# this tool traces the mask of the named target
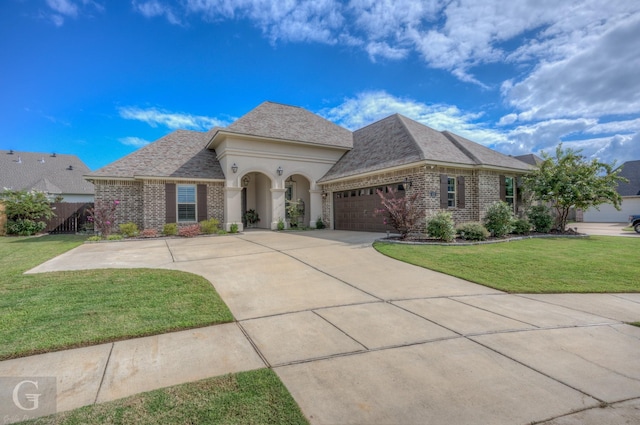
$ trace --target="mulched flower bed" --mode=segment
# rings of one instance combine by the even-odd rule
[[[391,236],[376,240],[382,242],[408,244],[420,244],[443,245],[447,246],[452,245],[460,246],[498,243],[515,241],[538,238],[588,237],[587,234],[577,232],[577,228],[575,229],[568,228],[566,231],[562,232],[555,230],[545,233],[532,232],[522,235],[517,235],[511,234],[505,237],[500,238],[494,237],[489,237],[483,241],[476,241],[463,239],[458,237],[451,242],[447,242],[437,239],[421,237],[411,237],[403,240],[398,236]]]

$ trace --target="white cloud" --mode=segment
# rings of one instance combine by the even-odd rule
[[[144,109],[136,107],[121,107],[119,111],[120,116],[125,119],[136,120],[144,122],[153,127],[160,125],[173,129],[181,129],[208,130],[215,126],[225,126],[228,124],[226,121],[211,117],[201,116],[182,113],[175,113],[160,109],[154,108],[150,108]]]
[[[354,130],[396,113],[400,114],[438,130],[447,130],[485,145],[491,145],[507,141],[506,137],[501,133],[491,129],[478,120],[483,113],[463,112],[455,106],[443,104],[426,104],[412,99],[396,97],[384,91],[372,91],[358,94],[356,97],[347,99],[340,105],[320,111],[320,115],[338,124]]]
[[[152,143],[151,142],[141,138],[135,137],[125,137],[119,139],[119,142],[125,145],[132,146],[138,148],[142,147],[150,143]]]
[[[172,24],[177,25],[181,25],[181,21],[175,14],[171,7],[156,0],[138,2],[134,0],[132,3],[134,9],[140,13],[147,18],[151,18],[165,16],[168,21]]]
[[[47,6],[51,9],[52,13],[46,13],[45,17],[50,20],[55,26],[59,27],[63,26],[66,18],[77,18],[82,15],[90,15],[93,10],[100,12],[104,12],[104,6],[96,1],[92,0],[46,0]]]
[[[47,5],[56,12],[61,15],[72,17],[76,17],[78,13],[78,6],[70,0],[46,0]]]
[[[381,57],[394,60],[403,59],[407,56],[409,52],[408,49],[402,48],[395,48],[390,46],[385,42],[371,42],[366,46],[366,50],[370,57],[373,62],[375,62],[377,57]]]

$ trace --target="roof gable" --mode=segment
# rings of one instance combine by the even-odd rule
[[[230,132],[269,138],[345,148],[351,148],[353,144],[352,132],[333,123],[303,108],[271,102],[264,102],[228,126],[226,130]]]
[[[29,190],[33,189],[54,194],[94,194],[94,185],[86,181],[82,176],[91,171],[76,155],[12,151],[0,150],[0,190],[4,187],[16,190]]]
[[[121,178],[150,177],[208,179],[224,179],[224,174],[216,157],[216,151],[205,149],[212,136],[219,128],[215,128],[207,132],[202,132],[182,130],[175,131],[94,172],[87,175],[88,178],[103,177]]]

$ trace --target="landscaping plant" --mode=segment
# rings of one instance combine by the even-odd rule
[[[316,221],[316,229],[324,229],[326,226],[321,217],[318,217]]]
[[[129,223],[121,224],[119,225],[120,233],[125,237],[134,237],[138,236],[139,232],[138,227],[135,223],[131,222],[127,222]]]
[[[468,222],[457,226],[456,230],[462,239],[474,241],[483,241],[487,239],[490,234],[488,230],[480,223],[476,222]]]
[[[219,229],[219,224],[220,224],[219,220],[218,220],[214,218],[210,218],[210,219],[203,221],[200,222],[200,229],[203,234],[216,234]]]
[[[535,232],[547,233],[553,228],[554,219],[550,212],[549,208],[544,205],[537,205],[531,207],[527,213],[528,218]]]
[[[524,188],[534,195],[536,199],[546,203],[551,203],[556,212],[555,228],[562,232],[566,229],[569,213],[572,207],[586,210],[591,207],[597,208],[600,204],[610,203],[619,211],[622,200],[622,196],[616,190],[619,182],[629,181],[619,175],[621,168],[615,168],[615,164],[604,163],[596,159],[590,160],[580,154],[581,150],[563,149],[560,143],[554,157],[542,152],[543,161],[537,168],[523,179]]]
[[[233,223],[230,226],[230,233],[235,234],[236,232],[237,234],[239,229],[238,225],[239,224]]]
[[[455,239],[456,231],[454,222],[450,212],[442,211],[437,213],[434,217],[427,221],[427,232],[430,237],[447,242],[451,242]]]
[[[94,207],[87,209],[88,221],[94,223],[94,229],[102,236],[106,238],[111,234],[112,230],[116,223],[116,210],[120,202],[118,199],[112,202],[107,202],[99,201],[95,202]]]
[[[200,225],[198,224],[194,224],[188,226],[180,227],[178,231],[178,235],[184,237],[194,237],[199,235],[200,233]]]
[[[7,219],[7,233],[25,236],[32,235],[42,231],[46,228],[46,224],[43,220],[51,219],[55,215],[44,192],[34,190],[30,191],[5,189],[0,195],[5,207],[5,212]]]
[[[382,208],[374,210],[374,214],[384,216],[384,224],[392,226],[400,235],[402,239],[406,239],[412,233],[418,232],[424,221],[424,213],[416,201],[420,196],[420,192],[416,191],[409,195],[402,196],[392,187],[388,187],[388,193],[385,194],[382,190],[378,190],[377,193],[381,200]]]
[[[143,238],[154,238],[158,236],[158,232],[157,230],[152,228],[153,229],[144,229],[142,232],[141,231],[139,236]]]
[[[164,236],[174,236],[178,234],[178,227],[176,223],[168,223],[163,226],[163,230],[162,233]]]
[[[512,233],[515,234],[521,235],[530,233],[531,228],[531,224],[528,220],[524,219],[518,219],[514,221],[513,222],[513,228]]]
[[[489,231],[496,237],[502,237],[510,233],[513,229],[514,216],[511,205],[508,204],[502,201],[498,201],[490,206],[487,210],[484,221],[486,229]]]

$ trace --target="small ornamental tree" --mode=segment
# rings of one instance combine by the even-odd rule
[[[7,217],[7,230],[9,234],[16,234],[25,236],[32,235],[45,229],[46,223],[42,220],[48,220],[55,216],[48,199],[45,193],[34,190],[30,191],[5,189],[0,195],[5,205],[5,213]]]
[[[116,210],[121,201],[117,200],[112,202],[105,202],[99,201],[95,202],[94,207],[87,209],[88,221],[94,223],[94,229],[106,239],[111,234],[112,230],[116,224]]]
[[[384,224],[390,225],[400,234],[402,239],[406,239],[410,234],[418,231],[424,220],[424,215],[422,211],[418,206],[416,201],[420,195],[417,191],[409,195],[399,196],[398,191],[393,189],[392,187],[388,187],[388,192],[386,195],[382,190],[378,190],[377,193],[381,200],[381,208],[375,210],[373,214],[383,216]]]
[[[569,212],[572,207],[586,210],[591,207],[597,208],[600,204],[611,203],[619,211],[622,199],[616,190],[618,183],[628,181],[618,175],[622,168],[615,169],[615,164],[602,163],[596,159],[589,160],[580,154],[581,150],[564,149],[560,143],[554,157],[542,152],[543,162],[532,172],[523,179],[524,188],[533,194],[535,198],[545,203],[550,203],[556,212],[555,229],[562,232],[566,229]]]

